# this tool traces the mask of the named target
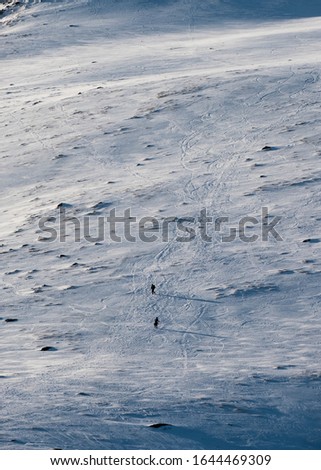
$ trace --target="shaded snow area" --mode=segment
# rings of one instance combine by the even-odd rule
[[[321,449],[321,259],[321,88],[320,73],[321,5],[319,1],[137,1],[56,1],[2,2],[0,20],[0,130],[1,213],[0,226],[1,281],[0,330],[1,449]],[[163,422],[172,426],[149,427]]]

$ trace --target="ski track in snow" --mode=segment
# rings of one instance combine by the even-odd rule
[[[210,3],[204,2],[201,8],[186,0],[148,8],[148,2],[128,2],[121,12],[117,2],[81,1],[28,3],[1,17],[1,102],[0,123],[2,139],[0,158],[2,220],[0,224],[1,283],[0,340],[1,365],[0,380],[2,399],[0,449],[62,448],[67,449],[320,449],[320,341],[320,177],[321,140],[319,55],[321,11],[312,18],[300,18],[300,5],[294,20],[264,5],[265,22],[252,11],[249,23],[241,12],[237,22],[232,15],[235,2],[219,3],[218,16],[209,24]],[[130,207],[133,218],[154,217],[160,222],[171,219],[168,239],[151,243],[107,240],[89,243],[82,237],[75,243],[69,219],[65,242],[38,241],[44,235],[37,223],[45,216],[51,228],[63,202],[67,217],[107,216],[112,207],[120,214]],[[260,234],[262,207],[268,207],[270,215],[283,217],[277,227],[283,240],[222,242],[220,235],[245,215],[258,218],[260,225],[246,228],[246,234]],[[212,218],[230,217],[220,233],[210,225],[211,244],[202,240],[198,229],[189,242],[177,242],[177,221],[187,224],[191,217],[197,220],[204,208]],[[174,426],[157,431],[147,426],[161,421]],[[156,283],[156,295],[150,293],[150,284]],[[159,328],[152,327],[156,315],[160,320]]]

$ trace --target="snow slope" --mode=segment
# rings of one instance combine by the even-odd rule
[[[28,2],[9,11],[1,18],[0,120],[1,132],[1,238],[0,383],[2,399],[0,449],[252,449],[321,449],[320,288],[321,277],[320,244],[321,118],[319,48],[321,36],[321,7],[318,1],[203,1],[199,7],[193,1],[80,1]],[[112,208],[120,215],[130,208],[136,241],[113,241],[105,221]],[[148,236],[155,235],[158,240],[146,243],[138,238],[138,219],[152,217],[169,228],[168,240],[163,240],[155,226]],[[247,223],[246,236],[257,235],[257,240],[249,244],[239,238],[228,242],[220,236],[246,216],[257,218]],[[213,241],[203,241],[197,219],[205,207],[210,218],[229,217],[219,233],[212,222],[207,226]],[[57,230],[61,202],[67,218],[65,240],[45,241],[50,233],[39,229],[39,221]],[[94,238],[98,217],[104,218],[106,234],[105,240],[86,241],[83,222],[90,217]],[[281,239],[262,240],[262,229],[274,217],[282,218],[276,227]],[[196,232],[189,242],[177,241],[177,235],[187,237],[180,224]],[[161,421],[173,426],[156,429],[148,427]],[[78,242],[74,238],[75,216],[79,221]],[[153,329],[154,317],[160,317],[160,329]],[[262,219],[263,207],[269,210],[270,220]],[[149,293],[152,281],[156,286],[156,296]]]

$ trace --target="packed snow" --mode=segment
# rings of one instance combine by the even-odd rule
[[[1,218],[0,222],[1,284],[0,336],[1,449],[321,449],[321,262],[320,258],[321,228],[321,93],[320,70],[321,6],[319,1],[182,0],[162,1],[65,0],[57,1],[2,2],[0,13]],[[112,227],[112,214],[124,219]],[[169,426],[149,427],[163,422]]]

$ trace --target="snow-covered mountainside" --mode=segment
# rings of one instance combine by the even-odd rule
[[[321,5],[319,1],[182,0],[152,1],[51,1],[3,2],[0,23],[1,218],[0,223],[1,282],[0,331],[1,449],[263,449],[321,449],[321,262],[320,258],[321,234],[321,92],[320,71]],[[171,426],[150,428],[160,422]],[[157,316],[160,322],[157,329],[152,325]]]

